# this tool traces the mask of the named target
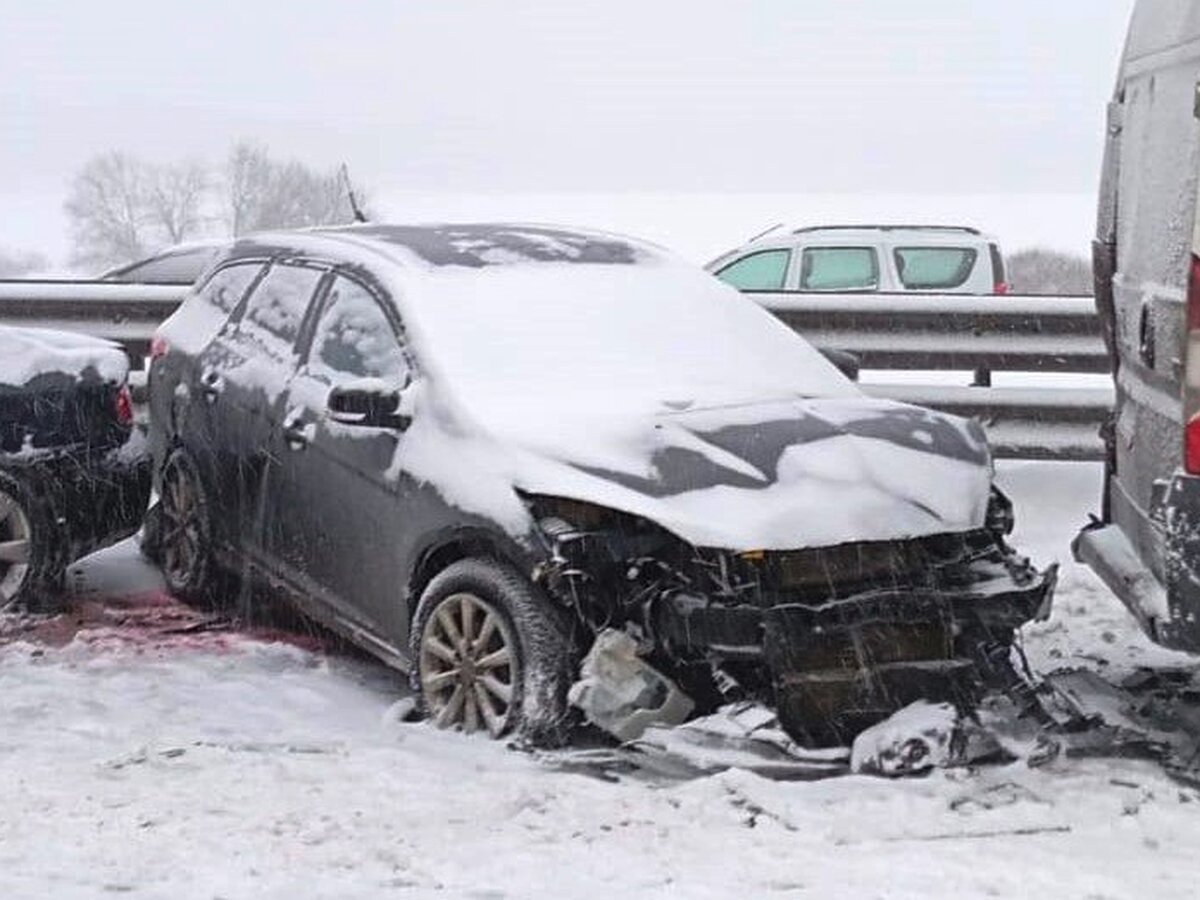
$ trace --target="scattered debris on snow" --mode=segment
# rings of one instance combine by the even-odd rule
[[[938,767],[945,768],[960,761],[965,740],[959,714],[952,704],[917,701],[859,734],[853,742],[850,767],[854,773],[893,776],[914,774]]]
[[[581,666],[581,678],[571,687],[569,701],[582,710],[588,720],[623,742],[635,740],[652,724],[672,726],[684,723],[692,711],[695,703],[672,681],[639,658],[637,642],[625,632],[608,629],[599,634]]]

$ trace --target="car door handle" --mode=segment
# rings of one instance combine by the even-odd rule
[[[202,373],[200,380],[200,385],[201,391],[205,398],[210,402],[215,401],[223,391],[225,383],[223,376],[217,371],[213,369],[208,369]]]
[[[286,416],[283,423],[282,432],[284,441],[290,450],[297,451],[305,449],[311,441],[313,425],[303,423],[303,417],[297,410]]]

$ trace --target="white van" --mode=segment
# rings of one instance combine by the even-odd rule
[[[1107,457],[1101,517],[1075,541],[1076,557],[1090,565],[1128,606],[1151,637],[1163,645],[1200,651],[1200,260],[1196,216],[1200,134],[1200,0],[1139,0],[1134,12],[1114,96],[1108,112],[1106,146],[1094,256],[1097,304],[1112,359],[1116,393],[1115,413],[1106,431]]]
[[[894,225],[846,225],[771,231],[716,259],[705,267],[719,278],[742,291],[866,292],[925,292],[975,294],[1006,293],[1008,289],[1003,259],[996,241],[969,227]]]

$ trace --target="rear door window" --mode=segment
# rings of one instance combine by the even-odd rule
[[[325,272],[318,268],[287,264],[274,264],[251,294],[242,317],[240,331],[280,355],[290,352],[298,336],[306,311]]]
[[[784,289],[785,279],[792,251],[785,249],[777,249],[758,252],[741,258],[723,268],[717,273],[717,277],[740,290],[753,291],[778,291]]]
[[[974,268],[979,253],[973,248],[935,247],[895,248],[894,257],[898,276],[904,287],[911,290],[945,290],[959,287],[966,283]]]
[[[409,371],[409,364],[392,324],[375,296],[361,284],[343,276],[337,276],[332,285],[323,311],[315,329],[308,362],[308,371],[331,384],[349,378],[372,377],[394,382],[404,382]]]
[[[879,288],[879,264],[875,249],[868,247],[811,247],[803,250],[801,265],[800,289],[807,291],[871,291]]]

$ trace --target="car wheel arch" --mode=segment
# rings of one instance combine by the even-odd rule
[[[422,595],[428,585],[439,573],[460,560],[471,558],[492,558],[508,564],[525,573],[531,572],[533,561],[532,555],[508,535],[501,535],[482,527],[460,527],[437,533],[430,538],[415,556],[416,561],[408,578],[404,598],[407,622],[411,623]]]

